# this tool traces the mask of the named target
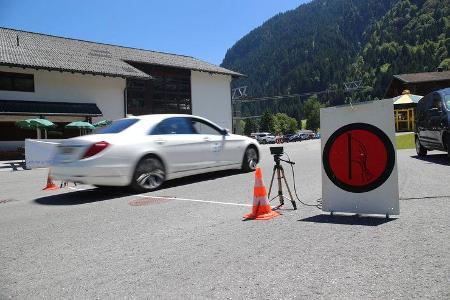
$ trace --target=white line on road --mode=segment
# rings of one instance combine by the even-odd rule
[[[185,201],[192,202],[210,203],[215,204],[228,205],[239,206],[250,207],[253,205],[249,204],[231,203],[226,202],[210,201],[205,200],[189,199],[184,198],[168,197],[162,197],[146,195],[135,195],[138,197],[147,198],[151,197],[162,198],[173,200]]]
[[[230,202],[209,201],[205,200],[190,199],[173,197],[163,197],[159,196],[143,195],[135,195],[136,197],[147,198],[154,197],[159,198],[163,198],[173,200],[185,201],[192,202],[209,203],[213,204],[230,205],[235,206],[252,207],[252,204],[228,203]],[[79,188],[77,187],[68,187],[69,189],[79,191],[85,191],[90,189]]]
[[[68,187],[68,189],[80,191],[84,191],[88,189],[73,187]]]

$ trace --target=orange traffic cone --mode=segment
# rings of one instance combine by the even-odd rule
[[[47,183],[43,190],[53,190],[58,189],[57,185],[53,182],[51,175],[51,170],[49,169],[47,180]]]
[[[249,219],[264,220],[268,220],[274,218],[280,214],[274,211],[273,211],[269,203],[267,196],[267,192],[262,179],[262,173],[261,168],[257,167],[255,175],[255,182],[254,191],[253,206],[251,214],[246,214],[243,218]]]

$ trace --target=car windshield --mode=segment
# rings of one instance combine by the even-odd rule
[[[123,119],[115,121],[110,125],[95,132],[97,134],[104,134],[119,133],[128,128],[140,120],[135,118],[130,118],[128,119]]]
[[[448,95],[445,95],[444,99],[444,103],[447,110],[450,111],[450,94],[446,94]]]

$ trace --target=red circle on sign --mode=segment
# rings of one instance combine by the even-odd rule
[[[337,136],[330,148],[329,157],[329,163],[331,170],[335,175],[337,179],[346,184],[354,186],[363,186],[371,183],[377,180],[383,173],[386,168],[387,160],[387,151],[383,142],[378,136],[367,130],[349,130]]]
[[[337,186],[347,191],[357,193],[361,193],[370,191],[382,185],[389,177],[395,165],[395,150],[392,143],[387,135],[380,129],[372,125],[364,123],[353,123],[344,126],[335,131],[330,137],[324,146],[323,157],[323,166],[326,173],[330,180]]]

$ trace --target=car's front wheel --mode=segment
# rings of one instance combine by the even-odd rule
[[[416,152],[419,157],[422,157],[427,155],[427,149],[422,146],[418,137],[417,136],[415,140]]]
[[[250,172],[255,170],[257,165],[259,161],[259,157],[258,152],[255,147],[251,146],[249,146],[246,150],[245,152],[243,161],[242,166],[242,170],[245,172]]]
[[[153,191],[157,189],[164,183],[165,179],[165,169],[162,163],[158,158],[154,157],[145,157],[140,160],[136,167],[132,180],[131,187],[134,191],[139,192],[146,192]]]

